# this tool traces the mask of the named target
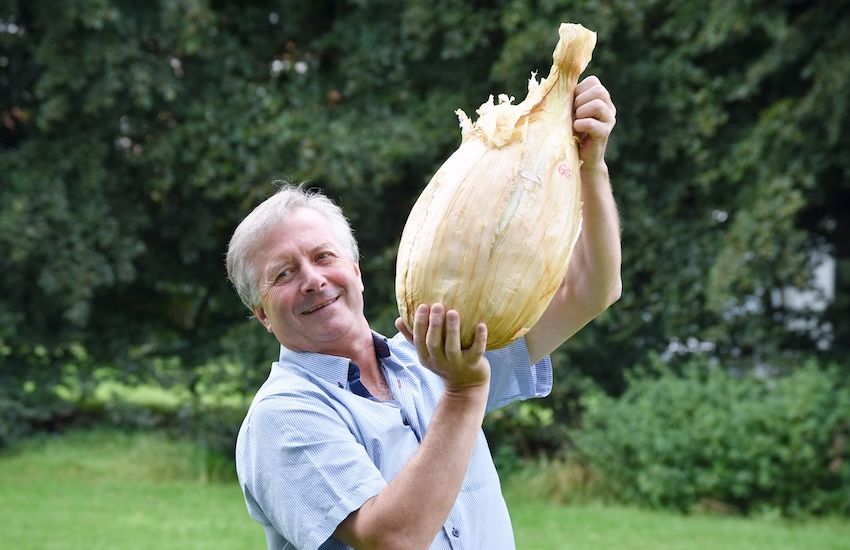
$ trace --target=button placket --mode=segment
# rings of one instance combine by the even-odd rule
[[[412,405],[409,393],[409,387],[402,378],[403,372],[396,372],[388,369],[388,375],[391,379],[390,383],[396,388],[396,397],[401,413],[403,424],[410,429],[421,443],[421,436],[417,428],[416,410]]]

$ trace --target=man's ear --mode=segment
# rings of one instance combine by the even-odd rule
[[[360,291],[363,292],[365,291],[365,287],[362,280],[362,277],[359,265],[359,262],[355,262],[354,265],[354,270],[359,282]]]
[[[254,314],[257,319],[266,329],[269,333],[273,332],[270,321],[262,305],[256,305],[251,308]]]

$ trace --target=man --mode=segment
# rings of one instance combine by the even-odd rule
[[[389,340],[371,331],[363,312],[363,291],[357,246],[343,213],[324,196],[288,186],[256,208],[236,229],[227,251],[228,274],[240,296],[259,321],[281,344],[280,358],[256,396],[240,430],[236,451],[238,477],[251,515],[264,526],[269,548],[475,548],[498,549],[514,547],[510,520],[481,425],[485,412],[515,400],[546,396],[551,389],[551,363],[547,355],[620,297],[619,224],[603,155],[615,120],[615,110],[608,93],[596,77],[587,77],[576,88],[574,131],[581,139],[580,153],[584,226],[564,282],[540,320],[525,337],[500,350],[486,353],[486,325],[478,324],[474,343],[467,349],[460,349],[459,315],[437,303],[420,305],[410,330],[398,319],[399,334]]]

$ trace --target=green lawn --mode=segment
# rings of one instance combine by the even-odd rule
[[[265,548],[262,529],[248,517],[237,483],[206,483],[196,479],[198,453],[191,445],[171,442],[156,435],[128,435],[112,433],[76,433],[59,438],[38,440],[11,454],[0,457],[0,547],[19,550],[82,549],[231,549]]]
[[[236,482],[205,482],[197,478],[199,454],[189,443],[174,443],[154,434],[129,435],[106,432],[81,432],[53,438],[40,438],[0,457],[0,547],[19,550],[80,549],[265,549],[262,530],[248,518]],[[773,519],[748,520],[736,518],[693,517],[607,506],[560,506],[534,500],[522,494],[522,487],[512,486],[507,493],[519,549],[559,549],[845,549],[850,548],[850,522],[831,519],[791,523]]]
[[[760,519],[726,518],[703,516],[684,516],[668,513],[610,506],[560,506],[545,502],[530,502],[524,497],[508,494],[508,500],[514,525],[517,547],[521,549],[548,550],[586,549],[675,550],[711,549],[736,550],[793,550],[850,549],[850,521],[833,519],[813,520],[792,523],[776,519]]]

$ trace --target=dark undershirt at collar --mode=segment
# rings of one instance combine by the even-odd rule
[[[354,394],[374,401],[378,401],[365,386],[361,381],[360,370],[358,366],[353,362],[349,362],[349,366],[347,378],[349,388]],[[373,333],[372,335],[376,358],[380,364],[381,359],[390,357],[390,349],[385,339]]]

